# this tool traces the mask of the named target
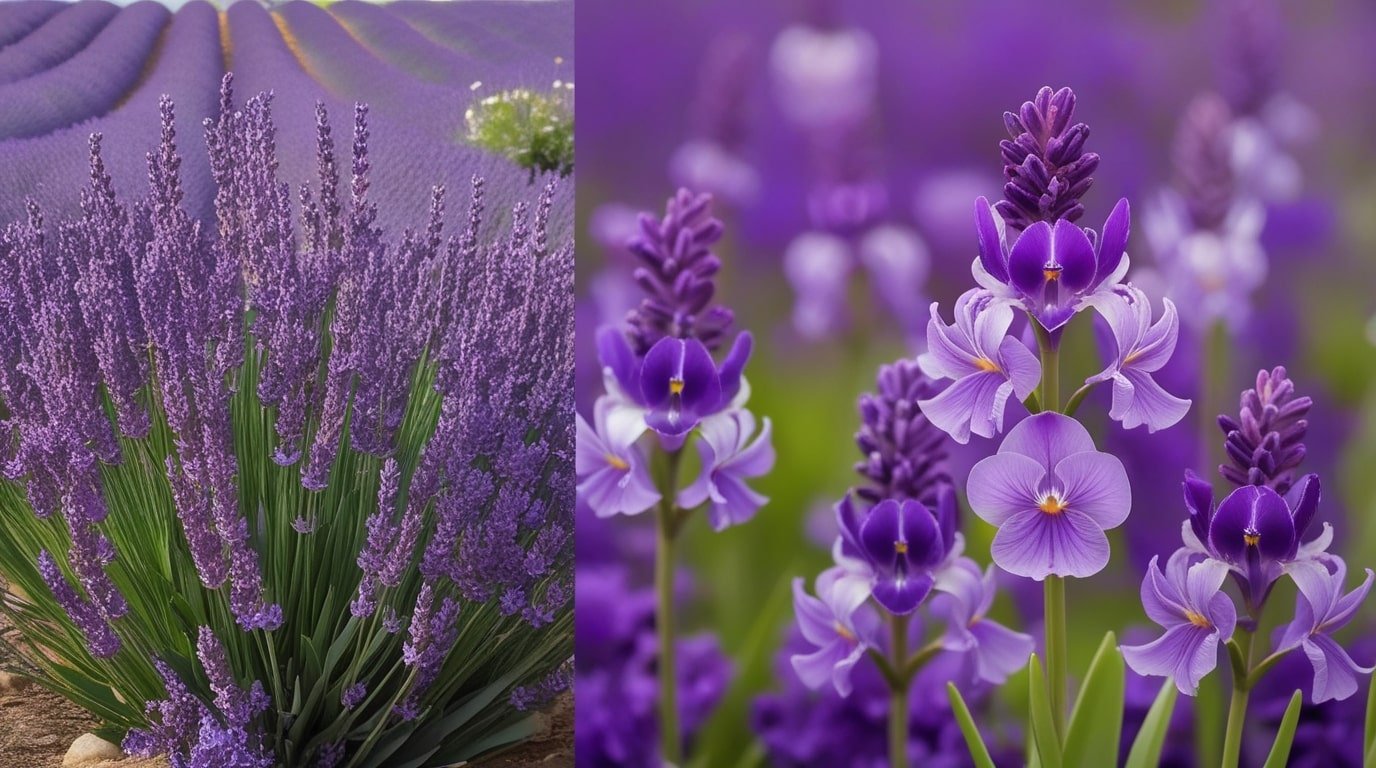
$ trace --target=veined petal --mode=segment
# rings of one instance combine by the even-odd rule
[[[1052,230],[1050,225],[1045,222],[1037,222],[1022,232],[1010,249],[1008,263],[1009,282],[1016,290],[1039,303],[1045,283],[1044,269],[1051,259],[1052,245]]]
[[[1327,635],[1313,635],[1302,643],[1301,647],[1314,669],[1313,692],[1312,702],[1316,704],[1331,700],[1345,700],[1358,690],[1358,676],[1371,674],[1374,668],[1360,666],[1338,643]]]
[[[1144,645],[1120,647],[1126,662],[1139,675],[1172,677],[1180,691],[1193,697],[1197,692],[1200,680],[1217,666],[1218,636],[1213,630],[1185,623],[1170,628],[1158,639]]]
[[[1173,426],[1188,413],[1192,401],[1176,397],[1167,392],[1146,371],[1130,368],[1125,368],[1113,377],[1113,389],[1110,418],[1122,423],[1126,430],[1145,425],[1150,433]]]
[[[1058,219],[1053,229],[1052,256],[1054,263],[1060,267],[1059,276],[1055,278],[1060,284],[1060,290],[1064,293],[1077,294],[1090,287],[1094,280],[1096,269],[1096,259],[1093,247],[1083,229],[1064,219]]]
[[[1025,419],[1011,429],[999,449],[999,453],[1016,453],[1030,457],[1049,470],[1068,455],[1096,450],[1093,441],[1085,427],[1070,417],[1054,412],[1044,412]]]
[[[998,346],[998,361],[1012,385],[1013,392],[1019,401],[1025,400],[1039,385],[1041,378],[1041,366],[1039,358],[1020,341],[1010,336],[1005,336]]]
[[[836,639],[835,618],[822,601],[806,593],[804,580],[800,577],[793,580],[794,609],[800,630],[806,640],[814,645],[820,646],[829,644]]]
[[[1145,331],[1131,355],[1131,359],[1127,364],[1140,371],[1154,372],[1165,366],[1173,355],[1178,340],[1179,318],[1175,304],[1168,298],[1163,298],[1163,315]]]
[[[763,505],[767,502],[768,498],[748,487],[742,480],[728,473],[718,473],[714,479],[712,499],[713,503],[709,509],[709,520],[714,531],[719,532],[732,525],[748,522]]]
[[[984,619],[974,624],[969,630],[978,642],[974,652],[977,658],[976,673],[981,680],[996,685],[1001,685],[1009,676],[1022,668],[1027,662],[1036,645],[1029,635],[1014,631],[992,620]]]
[[[1009,279],[1005,238],[1005,231],[1002,225],[1002,220],[983,196],[976,199],[975,210],[979,255],[979,261],[989,275],[1002,283],[1007,283]]]
[[[995,526],[1002,526],[1011,516],[1037,509],[1039,486],[1046,474],[1046,469],[1030,457],[1013,453],[999,453],[981,460],[971,470],[967,483],[968,505],[976,515]]]
[[[1085,578],[1099,572],[1108,564],[1110,547],[1105,533],[1088,516],[1067,508],[1056,515],[1035,510],[1014,515],[1001,526],[992,543],[991,553],[996,565],[1011,573],[1040,581],[1051,575]]]
[[[998,403],[999,388],[1006,382],[1000,374],[982,372],[965,376],[958,379],[935,397],[918,401],[918,405],[929,421],[961,444],[968,443],[972,430],[983,436],[992,436],[992,416]],[[974,431],[973,423],[977,421],[979,429]]]
[[[1120,460],[1110,454],[1095,452],[1083,452],[1065,457],[1055,465],[1055,475],[1063,484],[1064,501],[1070,508],[1088,515],[1101,528],[1107,530],[1120,525],[1127,517],[1131,507],[1131,491],[1127,473]]]
[[[1101,284],[1115,273],[1123,260],[1130,231],[1130,210],[1128,200],[1122,197],[1107,218],[1098,242],[1096,281]]]

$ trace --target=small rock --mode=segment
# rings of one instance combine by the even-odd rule
[[[30,685],[31,681],[25,678],[17,676],[7,672],[0,671],[0,692],[11,692],[18,691]]]
[[[82,735],[75,740],[64,757],[62,764],[63,768],[78,766],[88,766],[106,760],[120,759],[123,755],[119,747],[93,734],[88,733]]]

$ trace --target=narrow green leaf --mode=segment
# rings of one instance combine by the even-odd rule
[[[994,768],[994,764],[980,733],[963,698],[954,684],[948,682],[947,689],[953,712],[963,735],[972,758],[977,768]]]
[[[1372,765],[1373,742],[1376,742],[1376,680],[1369,679],[1368,687],[1369,687],[1366,709],[1363,748],[1363,752],[1367,757],[1364,764],[1368,766]]]
[[[1037,655],[1033,654],[1030,659],[1029,667],[1030,718],[1040,765],[1044,768],[1062,768],[1063,763],[1062,748],[1053,723],[1050,698],[1042,665]]]
[[[1113,632],[1108,632],[1092,660],[1081,691],[1073,709],[1064,747],[1064,765],[1074,768],[1099,766],[1103,764],[1104,755],[1118,755],[1123,716],[1125,687],[1125,672],[1124,661]]]
[[[1124,768],[1155,768],[1159,763],[1165,740],[1178,694],[1178,690],[1172,678],[1167,678],[1149,710],[1135,739]]]
[[[1285,768],[1287,763],[1299,717],[1303,693],[1297,689],[1293,694],[1287,707],[1280,725],[1277,730],[1275,739],[1271,750],[1263,768]]]

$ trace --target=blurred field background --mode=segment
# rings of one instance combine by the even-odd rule
[[[812,2],[654,2],[603,0],[585,3],[578,30],[583,90],[582,167],[576,215],[579,255],[580,410],[587,414],[600,385],[590,340],[598,324],[620,321],[629,294],[617,284],[634,266],[614,245],[626,208],[659,211],[683,176],[670,171],[671,158],[689,139],[726,136],[759,180],[754,200],[718,200],[729,234],[722,245],[724,301],[757,339],[748,373],[752,410],[774,419],[778,463],[756,487],[772,499],[753,522],[716,534],[696,523],[684,544],[694,590],[684,629],[715,631],[735,666],[734,684],[696,744],[694,766],[759,765],[748,720],[752,697],[777,687],[775,659],[792,619],[789,581],[825,568],[834,527],[829,509],[854,482],[856,397],[872,389],[878,364],[914,354],[918,348],[856,269],[848,286],[850,326],[818,341],[802,337],[789,321],[793,297],[781,264],[790,240],[809,228],[806,200],[817,179],[804,136],[782,111],[770,51],[783,30],[825,12]],[[1250,317],[1236,333],[1210,342],[1184,327],[1177,356],[1191,361],[1166,387],[1196,403],[1182,424],[1154,435],[1095,432],[1100,445],[1121,454],[1134,480],[1134,508],[1126,528],[1114,532],[1111,569],[1090,582],[1070,584],[1071,658],[1086,661],[1104,631],[1146,624],[1136,593],[1147,560],[1179,544],[1182,470],[1217,466],[1222,439],[1213,418],[1231,410],[1260,367],[1285,364],[1302,392],[1314,398],[1306,471],[1319,472],[1326,490],[1322,515],[1337,528],[1337,547],[1356,568],[1376,564],[1376,356],[1370,319],[1376,308],[1376,149],[1375,6],[1359,1],[1280,2],[1279,44],[1271,51],[1276,89],[1307,109],[1312,135],[1286,150],[1302,173],[1297,193],[1267,202],[1262,241],[1270,267],[1265,283],[1252,297]],[[1002,117],[1046,85],[1076,89],[1076,118],[1092,127],[1088,147],[1103,157],[1080,224],[1097,228],[1121,195],[1133,203],[1132,280],[1147,281],[1154,257],[1143,232],[1149,203],[1173,181],[1172,142],[1188,103],[1203,92],[1228,89],[1237,37],[1237,2],[1011,4],[994,2],[936,3],[878,0],[836,5],[834,25],[863,29],[878,49],[877,112],[871,128],[873,166],[889,200],[884,221],[914,229],[930,253],[930,276],[907,309],[925,326],[929,301],[949,303],[969,285],[974,248],[973,199],[1000,196]],[[580,569],[604,560],[644,557],[643,520],[597,521],[585,514],[579,527]],[[1009,579],[996,612],[1039,633],[1040,589],[1015,589]],[[1100,369],[1092,337],[1074,338],[1063,380],[1074,384]],[[998,446],[977,437],[953,458],[959,488],[971,464]],[[963,526],[976,558],[986,563],[991,528],[967,514]],[[1002,705],[1011,715],[1023,707],[1025,676],[1011,681]],[[1105,398],[1082,409],[1092,423],[1107,411]],[[1201,389],[1198,361],[1207,358],[1212,385]],[[1199,755],[1218,748],[1203,738]]]

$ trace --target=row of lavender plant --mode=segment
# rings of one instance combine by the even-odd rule
[[[1311,399],[1298,395],[1283,366],[1263,371],[1241,398],[1239,413],[1219,416],[1226,462],[1217,472],[1232,490],[1216,501],[1213,483],[1184,468],[1181,544],[1164,564],[1153,558],[1140,588],[1144,614],[1165,629],[1153,642],[1121,646],[1109,631],[1072,696],[1066,580],[1096,577],[1111,563],[1109,532],[1126,521],[1133,501],[1129,476],[1119,458],[1101,451],[1077,411],[1105,384],[1109,419],[1127,429],[1162,430],[1181,421],[1192,406],[1154,381],[1175,351],[1180,315],[1168,297],[1155,312],[1151,295],[1128,281],[1129,205],[1120,199],[1099,231],[1078,226],[1100,157],[1086,148],[1090,128],[1074,121],[1075,94],[1046,88],[1005,119],[1003,200],[974,202],[978,255],[971,267],[976,286],[959,296],[950,323],[933,303],[923,355],[881,369],[877,393],[861,399],[860,484],[838,502],[834,565],[816,578],[812,595],[800,578],[793,587],[800,639],[791,665],[803,684],[851,696],[857,669],[873,670],[888,695],[888,766],[922,760],[909,707],[917,681],[930,690],[933,670],[943,683],[975,764],[990,767],[994,760],[961,692],[988,689],[1029,665],[1028,760],[1044,766],[1087,765],[1120,752],[1126,670],[1166,678],[1126,757],[1129,766],[1157,765],[1178,691],[1192,696],[1225,652],[1233,675],[1221,764],[1237,766],[1251,690],[1287,655],[1298,650],[1313,667],[1312,701],[1350,698],[1373,668],[1360,665],[1331,636],[1353,617],[1372,584],[1372,572],[1351,592],[1327,522],[1315,531],[1321,496],[1317,475],[1299,476]],[[722,234],[705,197],[680,190],[661,220],[645,215],[629,250],[642,260],[634,278],[646,296],[621,327],[597,335],[605,391],[578,430],[579,499],[600,516],[654,512],[658,533],[656,556],[660,752],[665,764],[683,765],[674,655],[674,541],[699,505],[717,530],[748,520],[765,500],[745,484],[774,464],[767,418],[757,436],[743,375],[751,337],[742,332],[718,364],[712,354],[730,338],[731,311],[712,303],[720,260],[710,249]],[[1013,399],[1032,412],[1004,434],[997,452],[974,465],[964,489],[970,511],[995,529],[988,569],[964,553],[957,485],[945,466],[949,442],[1000,436]],[[1043,584],[1044,639],[1038,640],[990,620],[996,570]],[[1095,314],[1102,320],[1103,369],[1062,389],[1061,348],[1067,332],[1090,325]],[[1265,614],[1281,581],[1295,585],[1292,614],[1264,647]],[[1284,765],[1297,724],[1302,691],[1293,692],[1266,765]],[[698,476],[689,484],[679,476],[688,442],[698,448]]]
[[[270,92],[236,106],[227,75],[217,116],[204,124],[215,188],[213,225],[207,226],[185,211],[172,101],[161,103],[162,142],[148,157],[149,194],[130,202],[114,192],[98,134],[91,139],[91,177],[75,219],[47,223],[36,205],[0,239],[0,397],[6,482],[0,484],[0,574],[17,595],[4,610],[22,636],[27,673],[95,713],[131,754],[166,754],[174,765],[441,765],[466,760],[529,736],[536,721],[525,712],[566,687],[571,646],[572,512],[572,249],[547,240],[552,187],[533,210],[517,205],[509,233],[491,241],[482,235],[483,182],[476,179],[466,228],[454,237],[443,233],[444,189],[435,188],[426,225],[389,236],[376,223],[367,107],[355,108],[351,157],[341,159],[323,104],[316,110],[318,181],[296,192],[279,180]]]

